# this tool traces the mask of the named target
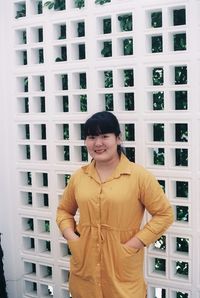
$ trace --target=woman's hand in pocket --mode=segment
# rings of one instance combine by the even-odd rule
[[[125,243],[123,244],[129,247],[129,248],[138,249],[138,250],[143,248],[144,246],[143,242],[138,238],[136,237],[134,237],[130,239]]]
[[[63,232],[63,237],[68,241],[78,240],[79,238],[79,237],[74,231],[72,228],[66,228]]]

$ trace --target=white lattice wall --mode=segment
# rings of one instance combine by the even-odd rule
[[[51,297],[53,292],[56,298],[69,297],[67,285],[69,270],[69,258],[67,244],[59,233],[55,223],[55,214],[58,201],[71,173],[88,160],[81,131],[85,119],[94,112],[106,109],[114,112],[119,118],[124,137],[124,145],[128,156],[152,171],[158,179],[174,207],[175,222],[166,235],[147,250],[145,267],[148,284],[148,298],[200,298],[200,222],[199,218],[200,182],[199,136],[200,120],[200,41],[200,0],[150,0],[114,0],[104,5],[95,4],[93,0],[85,0],[85,8],[77,9],[74,0],[65,0],[66,9],[59,11],[42,7],[46,1],[32,0],[3,0],[2,4],[1,17],[1,84],[2,88],[1,99],[1,180],[2,186],[0,220],[5,256],[5,266],[9,298]]]

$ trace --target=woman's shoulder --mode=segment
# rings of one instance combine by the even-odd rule
[[[131,174],[135,176],[136,175],[140,177],[146,178],[150,177],[154,177],[154,176],[150,169],[147,168],[143,165],[139,163],[135,162],[128,161],[130,162],[131,172]]]

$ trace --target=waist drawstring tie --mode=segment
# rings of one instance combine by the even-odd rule
[[[90,224],[80,224],[80,230],[81,232],[81,228],[87,227],[89,228],[93,228],[97,229],[98,239],[99,245],[103,245],[102,244],[105,239],[104,238],[104,234],[103,236],[102,230],[113,231],[118,232],[122,232],[133,231],[133,229],[127,229],[125,230],[119,229],[115,227],[105,224],[95,224],[97,225]]]

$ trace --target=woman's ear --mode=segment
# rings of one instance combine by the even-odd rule
[[[122,137],[121,132],[120,134],[117,138],[117,144],[120,145],[122,144]]]

